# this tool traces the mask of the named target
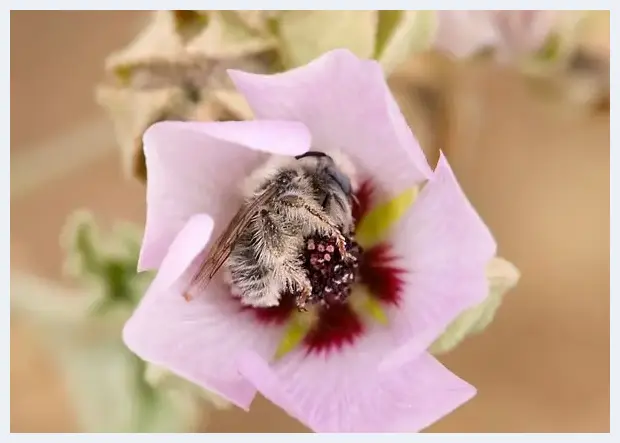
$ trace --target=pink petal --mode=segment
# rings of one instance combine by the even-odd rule
[[[124,327],[123,338],[127,346],[142,359],[163,367],[229,400],[240,407],[247,409],[256,392],[256,388],[239,374],[236,365],[237,356],[250,349],[267,359],[271,358],[277,346],[281,332],[277,327],[267,328],[257,323],[251,315],[240,312],[238,304],[233,300],[221,282],[213,280],[208,293],[187,303],[180,294],[179,285],[190,264],[195,267],[197,257],[209,241],[213,223],[209,216],[197,215],[191,218],[172,243],[169,254],[165,257],[156,278],[133,315]]]
[[[432,173],[424,155],[408,126],[384,80],[384,75],[378,63],[359,59],[348,50],[340,49],[328,52],[305,66],[277,75],[260,75],[234,71],[228,71],[237,88],[247,99],[257,118],[301,121],[311,130],[313,149],[327,151],[340,150],[348,155],[361,170],[375,178],[386,192],[394,193],[428,178]]]
[[[266,154],[298,155],[307,151],[310,145],[310,135],[304,124],[293,122],[262,121],[229,122],[159,122],[150,127],[144,135],[144,145],[148,177],[147,192],[147,212],[145,232],[139,263],[139,269],[151,269],[159,267],[173,239],[192,214],[209,213],[215,221],[215,235],[223,228],[223,224],[231,218],[236,208],[235,204],[240,202],[239,184]]]
[[[487,294],[486,265],[496,252],[496,244],[488,228],[480,218],[461,190],[445,157],[441,154],[434,176],[422,190],[412,209],[405,216],[395,231],[392,240],[395,255],[401,258],[401,262],[394,264],[408,271],[401,276],[404,280],[402,303],[391,314],[391,323],[399,342],[403,343],[403,348],[393,356],[396,362],[401,361],[414,353],[424,351],[462,311],[482,301]]]
[[[475,389],[454,375],[433,358],[425,353],[411,359],[391,372],[378,372],[379,355],[374,348],[381,342],[369,340],[328,358],[312,355],[307,357],[300,352],[270,366],[265,360],[255,353],[248,353],[241,361],[240,372],[256,386],[263,395],[316,432],[416,432],[428,426],[452,411],[475,395]]]

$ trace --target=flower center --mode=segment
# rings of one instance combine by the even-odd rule
[[[302,252],[303,265],[313,290],[307,301],[308,304],[319,304],[327,306],[344,302],[350,296],[352,287],[358,276],[362,250],[352,237],[346,236],[346,249],[350,256],[345,258],[340,252],[335,238],[319,235],[314,235],[305,239],[305,246]]]
[[[257,320],[264,324],[285,326],[284,337],[276,354],[276,359],[300,345],[309,353],[330,352],[355,342],[366,330],[366,321],[387,322],[383,307],[398,307],[402,296],[404,270],[398,266],[390,244],[379,233],[386,231],[386,220],[394,219],[394,214],[398,214],[402,196],[376,206],[372,204],[373,187],[371,181],[363,182],[356,192],[353,209],[353,216],[356,226],[355,232],[345,236],[345,248],[351,257],[342,257],[335,239],[317,234],[304,239],[304,247],[300,254],[303,265],[312,286],[312,291],[306,302],[309,306],[309,312],[298,312],[296,305],[300,293],[283,293],[279,305],[265,308],[243,306],[242,309],[251,311]]]

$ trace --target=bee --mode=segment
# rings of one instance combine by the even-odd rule
[[[331,156],[319,151],[311,151],[296,157],[274,156],[248,178],[243,189],[244,203],[220,236],[214,242],[193,280],[192,287],[204,288],[223,266],[226,273],[226,278],[243,305],[258,307],[278,306],[283,293],[296,293],[296,305],[301,310],[305,310],[305,305],[312,292],[312,286],[300,255],[306,243],[306,239],[319,236],[333,239],[340,255],[345,261],[351,257],[347,249],[347,242],[354,225],[352,214],[353,195],[352,188],[352,178],[342,170],[350,169],[344,158],[339,159],[340,168]]]

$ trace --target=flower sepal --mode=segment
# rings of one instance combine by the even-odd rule
[[[520,278],[520,272],[511,262],[499,257],[495,257],[490,262],[486,271],[489,284],[489,293],[483,302],[465,311],[450,324],[445,331],[431,346],[429,350],[434,355],[444,354],[454,349],[465,339],[470,336],[484,331],[492,322],[507,292],[516,286]]]

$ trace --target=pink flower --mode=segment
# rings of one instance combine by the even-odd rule
[[[455,11],[437,11],[438,17],[438,27],[435,46],[441,50],[452,53],[458,57],[464,57],[473,55],[477,52],[486,48],[494,48],[502,59],[514,58],[540,50],[551,33],[557,20],[558,11],[548,10],[489,10]]]
[[[124,330],[124,339],[129,348],[145,360],[164,367],[248,409],[257,391],[317,432],[418,432],[474,396],[476,390],[450,372],[425,351],[459,313],[483,300],[487,293],[485,266],[495,253],[494,239],[462,193],[443,155],[433,172],[390,93],[378,63],[359,59],[347,50],[333,50],[301,68],[272,76],[230,71],[237,89],[246,97],[258,120],[239,122],[164,122],[153,125],[143,136],[148,174],[146,227],[139,265],[141,269],[158,269],[158,275]],[[349,159],[361,184],[355,188],[358,200],[353,212],[361,221],[385,196],[391,198],[414,186],[425,184],[412,206],[408,207],[386,240],[365,248],[354,289],[347,301],[300,314],[292,306],[291,297],[283,295],[278,306],[258,308],[242,306],[221,277],[216,276],[205,292],[187,302],[181,295],[203,261],[212,237],[220,234],[241,204],[240,183],[271,154],[297,156],[310,149],[328,152],[338,151]],[[277,357],[291,317],[313,320],[302,341],[286,355]],[[363,286],[374,306],[381,305],[385,323],[358,310],[357,303],[364,298],[355,291]],[[308,246],[310,261],[319,244]]]

